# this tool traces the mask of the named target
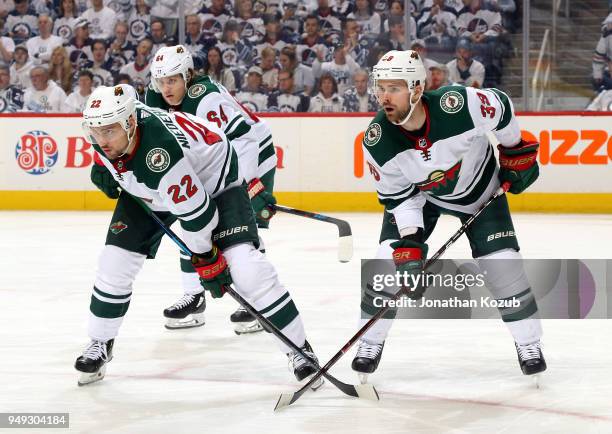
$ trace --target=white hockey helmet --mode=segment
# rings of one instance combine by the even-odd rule
[[[386,53],[373,68],[371,77],[374,87],[374,94],[378,96],[378,80],[391,80],[395,79],[405,81],[410,93],[410,109],[407,115],[403,119],[398,122],[391,122],[397,125],[401,125],[408,121],[421,97],[422,93],[415,99],[413,99],[415,86],[420,85],[424,91],[426,82],[427,72],[419,54],[416,51],[410,50],[401,51],[393,50]]]
[[[182,74],[186,88],[190,77],[189,70],[194,70],[194,63],[191,55],[187,48],[182,45],[175,45],[177,46],[162,47],[157,51],[151,63],[151,88],[158,93],[162,93],[157,83],[157,79],[172,76],[178,74]]]
[[[373,68],[372,77],[376,88],[378,80],[393,79],[405,80],[410,91],[419,84],[425,87],[426,77],[426,70],[420,56],[416,51],[410,50],[401,51],[393,50],[386,53]]]
[[[135,113],[136,107],[134,98],[120,85],[111,87],[100,86],[94,90],[88,99],[83,113],[84,123],[87,128],[111,125],[115,123],[120,123],[121,127],[127,132],[129,132],[129,118]]]

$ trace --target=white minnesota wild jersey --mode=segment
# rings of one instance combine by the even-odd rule
[[[226,190],[241,185],[244,181],[240,174],[236,153],[227,140],[223,131],[214,124],[189,114],[180,112],[171,113],[137,103],[138,132],[136,148],[130,155],[109,162],[97,144],[93,144],[101,159],[123,189],[146,202],[152,210],[169,212],[178,217],[182,228],[185,242],[191,250],[198,253],[207,252],[212,248],[211,235],[218,222],[217,209],[212,199]]]
[[[486,135],[492,132],[503,146],[511,147],[520,142],[520,130],[514,114],[512,104],[507,95],[496,89],[480,89],[458,86],[447,86],[434,91],[425,91],[422,100],[426,113],[426,122],[421,130],[410,132],[389,122],[381,109],[364,134],[363,147],[369,168],[375,180],[379,200],[394,216],[400,230],[407,227],[423,227],[422,208],[426,200],[448,210],[471,214],[490,196],[499,185],[497,175],[499,171],[493,148]]]
[[[268,125],[244,107],[219,83],[212,80],[207,76],[200,76],[193,81],[179,107],[171,107],[166,103],[161,95],[150,88],[147,90],[145,102],[149,106],[161,108],[165,110],[179,110],[183,112],[190,113],[214,123],[222,129],[232,145],[236,150],[241,168],[241,172],[247,181],[260,177],[276,167],[277,159],[272,140],[272,134]]]

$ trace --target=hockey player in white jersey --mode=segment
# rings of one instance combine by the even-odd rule
[[[213,122],[225,132],[231,144],[236,150],[241,170],[249,186],[249,192],[259,228],[268,228],[270,219],[275,213],[271,207],[276,201],[273,195],[274,178],[277,160],[271,131],[266,122],[260,119],[237,101],[221,84],[214,81],[207,76],[195,75],[192,54],[181,45],[161,48],[155,55],[151,65],[152,80],[146,95],[147,105],[171,111],[176,110],[193,114]],[[198,288],[196,275],[187,263],[181,263],[184,297],[178,300],[179,308],[165,311],[165,315],[173,314],[181,316],[190,308],[181,306],[186,298],[195,297],[192,305],[198,296],[194,293]],[[250,314],[240,307],[229,319],[235,324],[235,333],[240,334],[261,331],[262,327]],[[259,239],[262,252],[263,240]]]
[[[103,378],[106,365],[112,358],[114,340],[130,304],[133,282],[145,259],[154,257],[164,232],[148,214],[145,205],[168,225],[178,220],[182,230],[182,238],[190,250],[197,253],[189,258],[202,286],[214,297],[223,297],[225,287],[233,283],[237,292],[309,356],[315,357],[307,341],[300,315],[289,293],[280,283],[274,268],[257,248],[259,242],[255,219],[236,153],[223,132],[216,124],[186,113],[170,113],[139,103],[120,86],[96,88],[88,100],[83,114],[85,128],[93,138],[92,142],[102,161],[122,189],[99,261],[90,305],[89,328],[90,343],[74,365],[81,373],[80,386]],[[297,379],[301,382],[316,370],[298,353],[292,351],[279,340],[279,346],[288,356]]]
[[[418,274],[423,270],[428,248],[426,242],[441,214],[450,214],[464,221],[492,196],[502,182],[511,182],[510,193],[519,194],[538,178],[537,152],[539,143],[522,140],[511,102],[506,94],[496,89],[480,89],[458,86],[446,86],[434,91],[424,92],[426,71],[418,53],[409,50],[387,52],[372,71],[375,91],[382,108],[366,130],[363,141],[364,154],[376,185],[379,201],[385,208],[379,246],[376,259],[393,259],[399,273]],[[546,366],[540,345],[542,331],[536,303],[520,260],[519,247],[505,195],[495,199],[466,230],[473,256],[488,279],[488,287],[495,299],[506,299],[514,297],[520,301],[519,308],[500,308],[500,313],[514,340],[522,373],[529,375],[544,371]],[[352,367],[364,381],[377,368],[396,310],[390,310],[366,332],[360,342]],[[376,297],[393,297],[391,293],[370,291],[365,289],[361,303],[361,326],[379,309],[373,304]],[[499,140],[500,168],[487,137],[491,133]],[[424,288],[411,288],[413,298],[421,298]]]

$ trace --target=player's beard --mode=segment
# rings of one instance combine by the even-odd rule
[[[390,122],[394,123],[398,122],[402,120],[407,116],[410,111],[411,107],[411,106],[410,102],[409,105],[407,109],[405,110],[401,110],[401,111],[396,108],[392,113],[389,113],[385,112],[387,118]]]

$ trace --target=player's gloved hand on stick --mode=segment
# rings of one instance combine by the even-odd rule
[[[117,199],[120,194],[120,185],[114,178],[110,172],[103,164],[95,153],[94,155],[94,163],[92,166],[90,174],[90,178],[93,184],[108,197],[111,199]]]
[[[504,147],[498,144],[500,165],[499,178],[501,183],[510,182],[511,184],[509,191],[514,194],[518,194],[522,192],[534,182],[539,177],[539,167],[537,163],[537,155],[539,144],[538,142],[521,140],[519,144],[511,148]]]
[[[273,206],[278,202],[272,194],[265,190],[265,186],[259,178],[255,178],[249,182],[248,189],[248,193],[251,200],[251,204],[255,214],[257,223],[261,227],[269,227],[269,220],[273,217],[276,212]]]
[[[403,277],[405,272],[408,276],[408,282],[413,283],[412,276],[416,277],[422,272],[427,255],[428,249],[427,244],[418,242],[407,238],[402,238],[401,240],[391,243],[391,247],[394,249],[393,254],[393,259],[397,269]],[[426,288],[422,285],[424,277],[419,277],[417,286],[409,288],[408,297],[415,300],[422,298]]]
[[[224,287],[232,284],[232,280],[226,260],[221,251],[215,245],[210,252],[204,254],[192,256],[191,260],[194,268],[200,277],[200,282],[204,289],[210,292],[213,298],[219,298],[223,296],[225,292]]]

